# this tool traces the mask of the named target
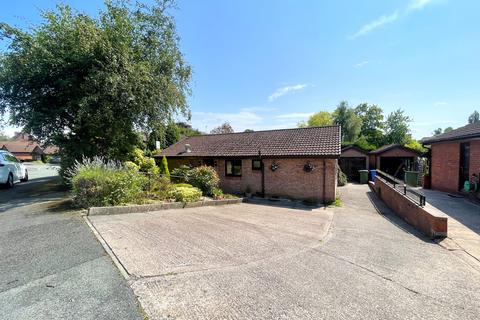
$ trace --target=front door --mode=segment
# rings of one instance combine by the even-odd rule
[[[470,144],[471,143],[467,142],[465,143],[461,143],[460,146],[460,158],[459,179],[459,190],[462,190],[464,186],[465,181],[469,181],[470,177],[469,178],[470,156]]]

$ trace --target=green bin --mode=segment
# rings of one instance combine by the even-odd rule
[[[419,186],[418,185],[418,182],[419,172],[417,171],[405,171],[405,183],[410,186],[415,187]]]
[[[360,183],[363,184],[367,184],[368,182],[369,171],[367,170],[359,170],[360,178]]]

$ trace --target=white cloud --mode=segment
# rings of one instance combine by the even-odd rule
[[[314,113],[290,113],[288,114],[283,114],[275,116],[275,119],[301,119],[310,117]]]
[[[377,19],[363,26],[355,33],[349,38],[353,39],[365,35],[376,29],[393,22],[397,20],[399,16],[398,11],[396,11],[392,14],[388,15],[383,15]]]
[[[365,66],[371,62],[368,61],[363,61],[361,62],[356,64],[355,67],[357,68],[361,68]]]
[[[308,86],[305,84],[296,84],[298,85],[288,86],[287,86],[279,88],[273,93],[268,97],[268,101],[271,102],[278,98],[287,94],[290,92],[302,90]]]
[[[434,2],[436,0],[411,0],[408,6],[408,10],[421,10],[426,6]]]

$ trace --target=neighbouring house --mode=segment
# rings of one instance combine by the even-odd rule
[[[431,183],[431,188],[448,192],[457,192],[463,188],[465,181],[469,181],[473,174],[480,175],[480,121],[454,130],[450,132],[423,139],[422,144],[431,146],[431,163],[430,167]]]
[[[404,179],[404,172],[409,171],[416,170],[416,164],[418,163],[418,159],[422,154],[416,150],[397,144],[389,144],[381,147],[371,152],[370,153],[370,169],[378,169],[399,179]]]
[[[0,148],[9,151],[21,160],[28,161],[41,160],[45,156],[50,156],[59,161],[59,148],[56,146],[51,146],[43,147],[37,142],[34,139],[31,135],[21,132],[16,132],[11,140],[5,141],[0,141]]]
[[[170,170],[183,165],[194,166],[205,165],[214,166],[220,178],[220,186],[226,192],[239,194],[248,191],[261,195],[313,200],[321,202],[330,202],[336,199],[337,173],[337,160],[341,154],[340,126],[326,126],[316,127],[222,134],[212,134],[187,137],[162,151],[157,157],[167,156]]]
[[[351,145],[346,147],[342,148],[341,154],[339,160],[339,165],[341,169],[347,176],[348,180],[352,180],[359,181],[360,176],[359,174],[359,170],[369,169],[369,157],[368,152],[356,146]]]
[[[42,159],[43,151],[38,144],[33,142],[17,141],[0,141],[0,149],[7,150],[20,160],[27,161],[33,161]]]

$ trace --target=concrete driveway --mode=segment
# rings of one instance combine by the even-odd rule
[[[250,204],[172,210],[155,213],[89,217],[131,276],[130,284],[151,319],[433,319],[477,319],[480,312],[480,267],[477,261],[462,251],[449,251],[423,237],[390,212],[363,185],[350,185],[341,189],[345,204],[340,208],[318,209],[311,211]]]
[[[451,250],[464,250],[480,261],[480,205],[460,196],[433,190],[421,189],[425,194],[428,203],[445,213],[448,217],[448,238],[440,243]]]

